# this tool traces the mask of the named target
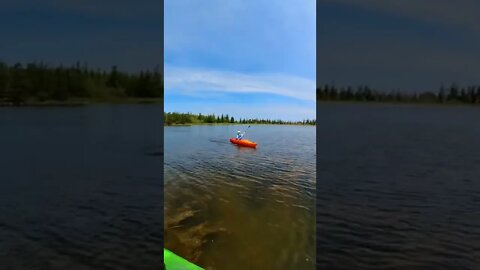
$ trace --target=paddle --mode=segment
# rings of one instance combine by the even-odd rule
[[[242,138],[243,140],[243,138],[246,133],[246,131],[244,131]],[[247,131],[250,127],[250,124],[247,128]],[[237,140],[239,140],[238,137]]]
[[[247,131],[250,127],[250,124],[247,128]],[[247,133],[246,132],[245,130],[243,136]],[[242,138],[243,138],[243,137],[242,136]]]

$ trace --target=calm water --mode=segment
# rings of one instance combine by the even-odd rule
[[[436,107],[377,105],[344,105],[318,104],[318,195],[317,202],[318,256],[319,269],[480,269],[480,108],[466,107]]]
[[[154,106],[94,106],[74,108],[0,108],[0,269],[158,269],[162,258],[162,166],[160,156],[162,107]]]
[[[252,126],[247,131],[247,138],[259,143],[258,149],[239,147],[231,144],[228,139],[234,135],[238,126],[218,126],[165,127],[165,245],[173,251],[208,269],[228,270],[233,269],[265,270],[272,269],[315,269],[315,182],[316,176],[315,157],[315,127],[291,126]]]

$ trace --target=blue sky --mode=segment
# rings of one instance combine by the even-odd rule
[[[2,37],[0,44],[0,60],[12,64],[18,62],[43,61],[53,65],[72,65],[77,61],[88,62],[90,67],[108,69],[115,64],[121,70],[137,72],[143,69],[151,69],[158,65],[162,65],[163,59],[162,49],[163,43],[162,29],[163,25],[162,17],[163,9],[162,2],[157,0],[142,0],[141,2],[130,0],[109,0],[97,1],[93,0],[73,1],[53,0],[39,1],[17,0],[3,0],[0,11],[0,30]]]
[[[436,91],[442,83],[448,85],[453,82],[463,85],[479,83],[480,57],[480,17],[478,13],[480,6],[480,1],[462,0],[455,1],[441,0],[321,0],[318,7],[318,21],[317,34],[318,56],[317,71],[319,84],[335,82],[337,86],[367,84],[375,88],[387,90],[398,89],[404,91]]]
[[[301,120],[307,118],[315,118],[315,79],[316,47],[315,0],[286,0],[282,1],[266,0],[247,1],[243,0],[204,0],[185,0],[179,1],[165,0],[164,48],[165,90],[165,111],[228,114],[238,117],[260,117],[290,120]]]

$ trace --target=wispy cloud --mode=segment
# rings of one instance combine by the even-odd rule
[[[315,0],[284,0],[280,1],[266,0],[247,1],[241,0],[208,0],[204,1],[192,0],[166,0],[165,5],[165,62],[179,66],[204,67],[220,70],[250,71],[293,74],[314,79],[315,75]]]
[[[236,117],[258,117],[288,119],[301,119],[307,116],[311,119],[315,114],[315,0],[284,0],[280,1],[266,0],[247,1],[239,0],[201,0],[166,0],[165,5],[165,66],[165,110],[200,112],[205,113],[227,113]]]
[[[315,100],[315,80],[281,74],[249,74],[214,70],[202,69],[182,68],[169,66],[165,66],[165,90],[168,95],[169,91],[181,92],[185,94],[197,94],[200,92],[247,93],[266,93],[284,96],[296,99],[311,101]]]

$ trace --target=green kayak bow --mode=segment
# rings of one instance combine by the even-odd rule
[[[165,269],[168,270],[205,270],[202,268],[197,266],[192,263],[191,263],[179,256],[175,254],[169,250],[164,248],[164,257]]]

